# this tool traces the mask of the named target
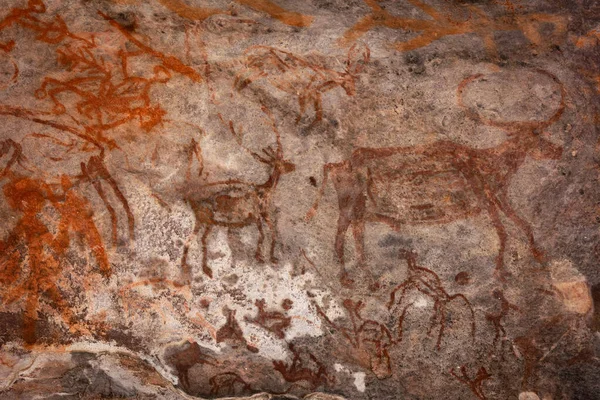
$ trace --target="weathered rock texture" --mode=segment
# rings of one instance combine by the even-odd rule
[[[600,272],[600,143],[598,138],[600,74],[600,4],[590,0],[4,0],[0,14],[0,399],[128,398],[171,399],[252,396],[257,399],[600,399]]]

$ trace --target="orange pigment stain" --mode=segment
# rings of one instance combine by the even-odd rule
[[[234,0],[240,4],[246,6],[254,10],[266,13],[271,17],[287,25],[299,27],[308,27],[312,22],[314,17],[288,11],[269,0]],[[188,5],[181,0],[157,0],[164,6],[173,12],[184,18],[202,21],[214,15],[221,14],[231,15],[231,11],[212,8],[196,7]]]
[[[68,177],[62,176],[62,194],[55,193],[49,185],[40,180],[9,174],[10,181],[4,185],[3,191],[8,204],[13,210],[21,215],[15,226],[6,239],[0,242],[0,251],[3,255],[0,281],[8,287],[2,298],[5,306],[24,299],[24,325],[23,338],[28,345],[37,342],[36,325],[41,298],[51,303],[70,327],[76,323],[69,305],[57,285],[64,268],[63,260],[71,244],[71,233],[75,233],[92,251],[101,273],[106,277],[110,276],[111,270],[100,234],[93,220],[93,213],[88,202],[75,193]],[[56,234],[51,233],[47,226],[40,220],[39,216],[47,205],[52,206],[59,214]],[[27,259],[28,269],[20,268],[22,258]],[[24,246],[27,250],[27,258],[22,252]]]
[[[220,14],[232,14],[228,11],[212,8],[196,7],[185,4],[182,0],[158,0],[159,3],[173,12],[184,18],[201,21],[213,15]]]
[[[479,8],[475,6],[464,6],[469,13],[469,17],[462,21],[455,20],[452,15],[442,13],[433,7],[418,0],[407,0],[430,17],[429,19],[421,19],[405,18],[392,15],[375,0],[363,0],[371,9],[371,14],[364,17],[345,33],[340,40],[340,44],[345,45],[354,41],[376,27],[383,27],[400,30],[419,32],[418,36],[403,42],[397,42],[392,46],[400,51],[408,51],[420,48],[428,45],[447,36],[474,33],[482,38],[488,54],[498,56],[493,32],[502,31],[521,31],[533,45],[540,46],[552,39],[543,37],[539,31],[543,24],[550,23],[555,27],[552,36],[557,37],[566,34],[567,20],[562,16],[547,14],[526,14],[520,15],[512,13],[501,18],[495,19],[490,18]]]
[[[299,27],[308,27],[312,22],[314,17],[288,11],[268,0],[235,0],[240,4],[245,5],[255,10],[267,13],[272,17],[287,25]]]

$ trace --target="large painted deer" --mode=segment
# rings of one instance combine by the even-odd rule
[[[203,184],[186,195],[186,200],[193,210],[195,217],[195,224],[191,238],[195,238],[203,225],[204,231],[201,237],[202,257],[202,270],[207,276],[212,277],[212,269],[208,266],[207,257],[207,243],[208,237],[213,227],[240,228],[253,225],[257,227],[259,235],[255,255],[256,260],[264,263],[263,246],[265,238],[264,225],[269,229],[270,237],[269,257],[271,262],[277,262],[274,254],[277,237],[275,218],[272,214],[271,205],[272,195],[277,186],[282,175],[295,171],[295,165],[284,158],[280,135],[270,112],[263,106],[263,111],[271,118],[272,126],[276,136],[276,149],[269,147],[262,150],[262,154],[256,153],[246,149],[256,160],[270,167],[271,171],[267,180],[263,183],[259,184],[237,180],[221,181]],[[183,250],[182,267],[185,279],[191,278],[191,267],[186,263],[189,250],[189,239]]]
[[[320,65],[295,55],[289,52],[266,46],[253,46],[246,51],[246,70],[237,75],[234,85],[239,91],[260,79],[264,79],[272,86],[287,93],[298,97],[299,113],[296,122],[300,122],[308,107],[313,106],[315,114],[311,127],[323,119],[322,95],[326,92],[339,87],[343,89],[348,96],[354,96],[356,92],[355,82],[359,73],[363,71],[365,65],[370,59],[370,49],[363,45],[354,44],[349,50],[345,68],[342,72],[324,68]]]
[[[537,260],[543,260],[543,253],[535,244],[532,228],[512,207],[507,192],[512,177],[528,156],[538,159],[559,159],[563,149],[546,139],[543,130],[557,121],[565,110],[564,89],[558,78],[546,71],[536,70],[541,74],[551,78],[560,87],[561,99],[556,112],[547,121],[501,122],[485,119],[463,105],[462,94],[465,87],[483,75],[474,75],[464,80],[458,87],[458,101],[470,117],[481,123],[503,129],[509,138],[498,146],[486,149],[476,149],[449,141],[439,141],[429,145],[411,147],[357,148],[348,159],[342,162],[326,164],[323,169],[323,179],[316,201],[307,214],[307,220],[315,215],[329,178],[331,178],[337,193],[339,213],[335,243],[335,253],[342,267],[342,283],[350,284],[344,265],[344,248],[346,231],[352,227],[359,264],[365,267],[364,232],[366,222],[378,222],[387,224],[397,231],[406,225],[445,223],[475,215],[484,212],[488,214],[499,237],[500,247],[496,260],[496,272],[501,278],[506,274],[503,258],[507,242],[507,231],[501,218],[501,212],[509,219],[526,235],[531,252]]]

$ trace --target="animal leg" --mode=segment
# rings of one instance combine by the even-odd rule
[[[277,233],[275,225],[272,220],[269,214],[265,212],[262,216],[263,219],[267,225],[269,229],[271,234],[270,253],[270,259],[272,263],[277,263],[278,259],[274,256],[275,248],[277,240]]]
[[[188,238],[187,242],[184,246],[182,260],[181,264],[182,272],[185,281],[191,282],[191,278],[192,274],[191,267],[187,262],[187,258],[190,244],[193,238],[195,238],[199,232],[200,226],[199,222],[196,220],[192,234]]]
[[[27,297],[26,307],[24,315],[23,328],[23,338],[26,344],[35,344],[36,340],[36,323],[38,315],[39,296],[37,283],[34,288],[30,288]]]
[[[345,237],[347,231],[350,225],[350,218],[349,218],[341,213],[338,219],[338,225],[335,242],[335,250],[338,261],[341,266],[341,275],[340,280],[343,286],[350,286],[353,282],[349,277],[345,267],[344,255]]]
[[[84,175],[92,184],[109,213],[111,221],[112,233],[112,238],[113,246],[117,246],[118,238],[117,226],[118,222],[116,212],[108,200],[108,199],[100,181],[91,177],[89,173],[85,164],[81,162],[81,170]]]
[[[475,338],[476,331],[475,314],[473,308],[467,298],[463,294],[459,293],[449,297],[449,299],[448,303],[454,301],[452,300],[461,299],[468,308],[470,312],[471,316],[471,334],[474,340]]]
[[[104,179],[111,188],[114,194],[121,203],[127,216],[129,236],[130,240],[134,240],[134,216],[125,196],[119,187],[116,181],[105,166],[102,160],[99,156],[92,156],[88,162],[87,166],[85,167],[86,171],[85,171],[92,180]],[[83,162],[81,165],[83,172],[84,166]]]
[[[207,225],[201,239],[202,249],[202,269],[204,273],[205,274],[210,278],[214,277],[213,276],[212,271],[210,267],[208,267],[207,256],[207,242],[208,236],[211,230],[211,226]]]
[[[504,255],[508,236],[507,235],[506,230],[502,222],[497,209],[495,205],[491,204],[488,208],[489,213],[490,217],[498,235],[500,243],[500,246],[498,254],[496,258],[496,266],[495,273],[501,280],[505,280],[505,279],[508,274],[505,268],[504,263]]]
[[[364,244],[364,233],[365,225],[364,220],[352,222],[352,228],[356,251],[358,259],[358,263],[359,267],[363,269],[368,275],[370,282],[370,286],[373,291],[379,288],[379,284],[376,281],[371,272],[366,265],[366,260]]]
[[[440,307],[440,302],[439,300],[435,300],[433,313],[430,319],[430,325],[428,329],[427,334],[430,335],[433,330],[433,327],[436,325],[439,318],[441,308]]]
[[[509,219],[513,221],[525,234],[527,238],[530,250],[537,261],[542,262],[545,260],[544,252],[536,247],[535,242],[533,231],[530,224],[517,214],[515,210],[511,207],[505,195],[501,195],[499,205],[501,209]]]
[[[440,328],[436,344],[436,349],[439,351],[441,348],[441,343],[445,329],[445,318],[446,320],[445,304],[443,304],[439,307],[440,319]]]
[[[393,343],[396,344],[401,342],[403,338],[403,326],[404,320],[409,309],[412,304],[413,303],[410,303],[405,306],[399,318],[398,317],[397,328],[397,338],[393,340]]]
[[[364,219],[360,221],[356,221],[352,223],[353,235],[355,242],[356,251],[358,258],[359,265],[363,268],[366,268],[366,261],[364,241],[364,236],[365,224]]]
[[[316,92],[314,96],[313,106],[314,108],[315,113],[315,117],[313,121],[309,126],[308,129],[312,128],[323,119],[322,101],[320,92]]]
[[[307,96],[304,92],[298,96],[299,110],[299,114],[296,120],[296,124],[298,124],[302,118],[304,114],[306,109],[306,104]]]
[[[264,233],[263,225],[262,224],[262,220],[259,218],[257,221],[257,226],[259,235],[257,243],[256,251],[255,256],[256,260],[261,263],[264,263],[264,258],[262,254],[262,250],[265,236]]]

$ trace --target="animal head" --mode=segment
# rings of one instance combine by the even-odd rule
[[[473,75],[465,79],[459,84],[457,92],[458,96],[458,103],[466,112],[469,117],[476,121],[486,125],[502,129],[506,132],[508,136],[513,138],[513,143],[517,143],[520,149],[527,152],[531,157],[537,160],[546,159],[559,159],[562,155],[562,147],[548,140],[548,134],[544,130],[558,121],[561,117],[565,109],[565,91],[564,86],[560,80],[553,74],[545,70],[537,69],[534,72],[548,77],[556,84],[560,92],[560,102],[553,115],[545,120],[531,121],[498,121],[485,118],[480,115],[465,105],[463,99],[463,92],[466,86],[477,79],[482,78],[482,74]]]
[[[278,128],[273,115],[267,106],[263,104],[261,108],[268,118],[276,139],[276,150],[271,147],[262,149],[263,154],[259,154],[252,152],[249,153],[260,162],[272,166],[274,174],[286,174],[295,171],[295,166],[291,161],[284,159],[281,138]]]

